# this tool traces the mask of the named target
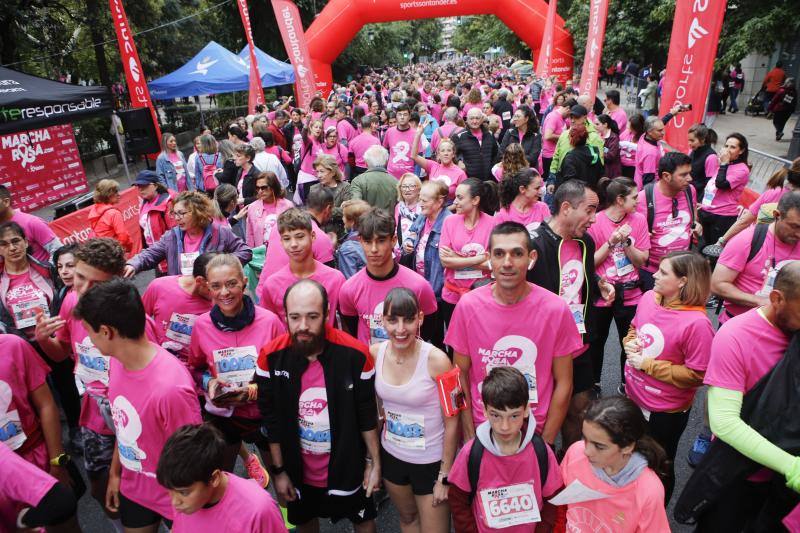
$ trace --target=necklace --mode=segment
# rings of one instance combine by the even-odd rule
[[[401,360],[390,343],[388,347],[390,352],[393,357],[394,362],[398,365],[403,365],[409,358],[413,358],[416,354],[418,345],[415,338],[415,343],[414,348],[410,356],[405,357]]]

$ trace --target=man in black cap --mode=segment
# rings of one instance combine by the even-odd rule
[[[570,108],[570,129],[565,129],[561,134],[557,142],[555,151],[550,166],[550,174],[558,174],[566,154],[573,149],[569,139],[569,133],[572,127],[578,124],[584,124],[588,133],[587,145],[595,147],[603,158],[604,141],[597,132],[592,122],[587,119],[588,112],[586,108],[580,104],[576,104]]]

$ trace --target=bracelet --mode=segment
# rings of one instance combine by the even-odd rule
[[[371,457],[367,457],[366,456],[365,461],[367,464],[371,464],[373,463],[373,459]]]
[[[209,383],[212,378],[212,375],[207,371],[203,373],[202,378],[202,387],[204,391],[208,392]]]

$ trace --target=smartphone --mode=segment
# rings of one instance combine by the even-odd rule
[[[680,106],[681,111],[691,111],[692,109],[692,104],[690,103],[688,104],[684,104]]]

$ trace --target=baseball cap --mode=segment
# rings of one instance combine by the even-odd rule
[[[136,186],[144,186],[159,183],[159,179],[157,173],[151,170],[144,170],[139,172],[133,184]]]

